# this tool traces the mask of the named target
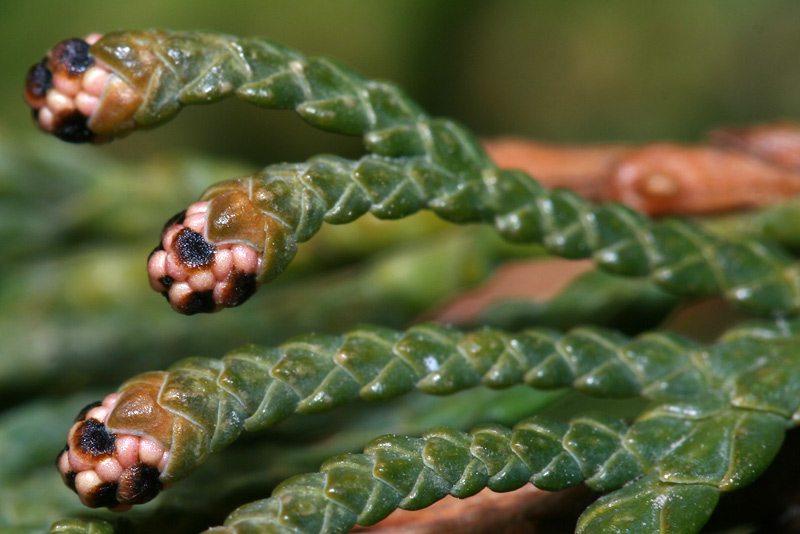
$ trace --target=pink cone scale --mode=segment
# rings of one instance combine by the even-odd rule
[[[155,441],[146,437],[111,431],[107,425],[109,417],[119,398],[119,394],[109,394],[102,402],[87,405],[77,417],[68,434],[67,444],[57,459],[56,464],[66,485],[75,491],[84,505],[94,508],[106,507],[116,512],[128,511],[132,505],[145,503],[156,497],[165,486],[159,478],[167,466],[170,455],[168,450]]]
[[[119,84],[111,84],[112,73],[109,68],[95,59],[90,52],[90,47],[101,38],[101,34],[92,34],[83,39],[68,39],[60,42],[39,62],[32,66],[27,75],[24,96],[26,101],[33,110],[34,117],[40,128],[66,141],[79,143],[86,142],[100,143],[108,140],[107,136],[100,134],[94,127],[94,118],[103,100],[118,101],[121,95],[107,89],[114,87],[120,89]]]
[[[213,244],[207,239],[206,224],[209,202],[201,201],[193,204],[185,211],[170,219],[165,226],[159,244],[148,259],[148,274],[151,287],[164,295],[173,308],[182,314],[208,313],[239,305],[255,292],[257,277],[261,267],[260,254],[248,244],[238,243]]]

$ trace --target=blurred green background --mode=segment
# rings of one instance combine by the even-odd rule
[[[28,113],[20,103],[21,83],[25,70],[58,40],[95,31],[138,28],[209,29],[243,35],[261,35],[307,52],[337,57],[369,77],[391,79],[403,86],[435,115],[455,116],[482,135],[517,134],[567,142],[617,140],[642,141],[657,138],[694,140],[711,126],[795,116],[800,77],[796,51],[800,48],[800,3],[790,0],[755,2],[751,0],[621,0],[610,2],[591,0],[378,0],[303,0],[294,2],[267,0],[139,0],[133,3],[111,0],[1,0],[0,5],[0,46],[4,76],[0,80],[0,123],[14,131],[30,129]],[[242,157],[259,165],[277,160],[298,160],[323,150],[356,152],[358,145],[310,130],[289,114],[257,114],[242,103],[232,101],[206,109],[192,109],[156,133],[142,135],[102,149],[127,158],[166,149],[189,148],[215,154]]]
[[[568,143],[670,139],[692,143],[717,126],[796,118],[800,79],[798,63],[800,3],[795,0],[622,0],[611,2],[580,0],[303,0],[299,1],[141,0],[0,0],[0,197],[0,450],[8,454],[0,465],[0,532],[37,532],[61,515],[81,510],[74,496],[62,488],[51,462],[79,406],[114,389],[123,378],[193,355],[216,357],[246,342],[278,343],[290,335],[310,330],[339,332],[361,321],[401,327],[429,307],[484,279],[501,259],[537,252],[503,246],[485,229],[446,229],[430,217],[380,225],[367,218],[346,227],[329,227],[303,247],[293,270],[238,309],[211,316],[183,317],[173,313],[147,285],[143,264],[165,220],[197,197],[207,185],[281,161],[299,161],[325,151],[353,157],[361,152],[360,140],[315,131],[290,112],[262,112],[232,99],[212,106],[188,108],[166,126],[100,147],[68,145],[36,131],[21,95],[25,71],[61,39],[117,29],[153,28],[214,30],[242,35],[260,35],[314,55],[334,56],[368,77],[395,80],[434,115],[452,116],[482,136],[517,135]],[[649,289],[605,278],[581,288],[582,308],[577,314],[574,295],[561,304],[558,326],[605,317],[624,300],[652,302],[657,317],[675,303]],[[246,443],[198,475],[197,483],[165,495],[165,507],[185,507],[205,478],[209,494],[219,495],[219,472],[231,470],[227,457],[254,480],[253,494],[264,495],[268,485],[289,473],[285,464],[266,464],[254,475],[236,455],[252,455]],[[351,450],[379,431],[369,427],[327,449],[313,451],[291,466],[308,470],[333,451]],[[522,407],[505,396],[491,419],[512,422],[531,409],[537,399]],[[431,424],[460,420],[466,426],[487,417],[482,413],[454,417],[453,408]],[[239,488],[210,516],[216,522],[243,499]],[[397,415],[418,422],[407,431],[420,432],[419,413],[428,413],[430,405],[418,405],[416,414]],[[534,319],[544,323],[549,310],[536,308]],[[597,287],[596,305],[585,295]]]

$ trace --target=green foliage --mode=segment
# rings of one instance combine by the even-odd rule
[[[475,427],[469,434],[445,428],[431,430],[421,438],[385,435],[366,447],[363,455],[350,454],[327,461],[318,474],[294,477],[275,489],[272,498],[238,508],[216,532],[345,532],[355,524],[372,525],[397,507],[418,510],[447,495],[465,498],[486,487],[496,491],[510,491],[530,482],[545,490],[560,490],[582,482],[601,492],[633,483],[590,506],[580,521],[578,532],[607,532],[609,528],[638,532],[694,532],[706,522],[721,491],[731,491],[752,482],[772,461],[799,406],[800,370],[796,362],[800,322],[777,327],[767,323],[755,323],[729,331],[719,343],[707,349],[673,335],[649,333],[633,340],[609,331],[582,328],[563,336],[549,330],[528,330],[514,336],[490,329],[467,334],[432,324],[417,326],[403,333],[370,327],[336,337],[304,336],[274,349],[248,347],[215,361],[194,358],[178,363],[156,380],[167,400],[159,405],[175,415],[172,451],[175,457],[163,475],[166,482],[178,479],[237,437],[242,428],[257,430],[274,424],[292,412],[311,413],[327,410],[361,396],[370,400],[385,400],[415,387],[438,396],[480,384],[503,389],[521,381],[540,390],[570,386],[595,397],[643,397],[656,402],[631,425],[607,415],[584,413],[565,423],[542,418],[528,419],[509,429],[496,425]],[[120,388],[123,396],[140,382],[152,382],[157,378],[152,373],[134,379]],[[681,505],[696,498],[702,506]],[[109,426],[120,426],[112,416]]]
[[[648,276],[667,291],[682,296],[721,295],[758,314],[795,313],[800,309],[800,280],[788,256],[758,241],[734,237],[722,238],[680,221],[653,222],[626,208],[613,204],[594,206],[569,191],[545,189],[522,172],[498,170],[470,133],[451,120],[429,118],[401,91],[390,83],[370,81],[339,64],[323,58],[306,58],[287,48],[258,39],[238,39],[223,35],[155,32],[120,32],[107,36],[92,47],[93,53],[149,91],[134,116],[135,127],[151,127],[172,118],[184,105],[211,102],[232,94],[259,106],[279,109],[292,108],[312,126],[341,133],[361,135],[370,154],[356,161],[322,155],[302,164],[272,166],[255,176],[212,186],[201,198],[210,200],[208,237],[212,240],[242,240],[250,243],[265,256],[260,281],[270,281],[286,268],[294,255],[297,243],[310,239],[324,223],[345,224],[369,212],[379,218],[397,219],[427,208],[449,222],[490,222],[507,241],[541,243],[550,253],[570,259],[590,258],[602,269],[625,276]],[[228,192],[249,191],[253,203],[271,221],[266,249],[252,225],[231,219]],[[174,60],[152,64],[148,51],[153,49]],[[125,63],[118,59],[126,49]]]
[[[614,331],[585,326],[563,334],[541,327],[514,333],[489,328],[468,332],[429,323],[403,330],[366,326],[338,335],[307,335],[270,348],[251,346],[233,351],[220,361],[196,358],[178,362],[166,371],[132,379],[120,391],[155,377],[177,393],[166,409],[196,426],[178,437],[164,481],[175,481],[237,438],[241,430],[266,428],[296,412],[310,415],[360,398],[382,402],[413,389],[442,396],[480,385],[503,389],[519,383],[541,389],[569,387],[599,397],[642,397],[652,403],[633,420],[585,412],[566,422],[534,415],[509,427],[489,422],[464,431],[439,426],[414,437],[390,434],[372,440],[361,454],[348,453],[326,460],[319,473],[290,478],[275,488],[272,497],[239,507],[213,533],[278,532],[346,532],[353,524],[373,524],[396,508],[421,509],[446,495],[469,497],[484,487],[506,492],[528,483],[556,491],[582,482],[608,494],[589,507],[578,522],[578,532],[690,533],[701,530],[722,494],[753,482],[773,460],[798,409],[800,322],[754,323],[732,329],[708,348],[676,335],[648,332],[632,340]],[[795,313],[800,305],[797,268],[788,255],[750,237],[725,237],[682,221],[655,222],[617,205],[594,206],[570,192],[545,190],[524,174],[497,170],[467,131],[451,121],[429,118],[392,85],[370,81],[329,60],[305,58],[276,44],[186,33],[146,44],[188,50],[175,78],[163,75],[136,119],[145,128],[169,118],[181,105],[215,100],[236,89],[238,96],[265,107],[294,108],[315,127],[363,136],[370,154],[356,161],[322,155],[302,164],[273,166],[246,182],[270,199],[258,207],[281,223],[283,246],[263,281],[280,273],[294,254],[294,244],[310,239],[324,222],[346,224],[368,212],[379,218],[399,219],[426,207],[449,222],[487,222],[509,241],[542,244],[548,252],[568,258],[592,258],[601,269],[627,276],[647,276],[667,292],[684,297],[719,295],[759,314]],[[473,283],[507,254],[502,247],[468,240],[479,275],[462,277]],[[106,534],[112,526],[98,520],[75,520],[56,523],[50,532]],[[662,314],[676,302],[645,283],[630,293],[652,297]],[[151,34],[113,34],[103,46],[144,45]],[[452,248],[421,254],[425,266],[452,258]],[[616,298],[601,279],[594,295],[602,305]],[[203,198],[212,200],[241,181],[211,187]],[[527,397],[531,409],[546,404],[548,397]],[[425,292],[415,291],[414,305],[420,304]],[[248,64],[229,52],[238,47]],[[556,315],[547,306],[538,316]]]

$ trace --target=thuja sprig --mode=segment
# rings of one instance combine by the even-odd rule
[[[175,309],[183,313],[207,312],[241,304],[263,283],[277,276],[293,258],[297,244],[311,238],[324,222],[342,225],[368,212],[380,218],[401,218],[424,208],[449,221],[490,223],[510,241],[542,243],[551,253],[568,258],[592,258],[600,268],[626,276],[648,276],[671,293],[684,296],[720,294],[753,312],[793,314],[800,310],[800,279],[796,267],[784,254],[750,239],[723,239],[681,221],[654,222],[617,204],[596,206],[565,190],[546,190],[523,172],[498,170],[468,131],[451,120],[430,118],[394,84],[366,79],[339,63],[323,58],[309,58],[282,46],[259,39],[241,39],[216,33],[117,32],[60,44],[29,73],[26,95],[43,128],[74,141],[103,140],[168,121],[183,105],[212,102],[231,94],[262,107],[296,110],[309,124],[331,131],[362,136],[370,154],[356,161],[329,156],[313,158],[307,163],[267,167],[263,173],[213,186],[198,203],[169,220],[149,264],[151,286],[165,295]]]
[[[248,430],[263,429],[293,414],[326,410],[356,399],[384,400],[414,389],[442,395],[476,386],[505,387],[522,382],[537,388],[571,387],[593,396],[646,398],[653,404],[631,423],[600,414],[581,414],[565,423],[535,416],[509,428],[488,424],[468,431],[434,428],[420,437],[389,435],[375,439],[361,453],[336,457],[325,463],[319,473],[287,479],[268,499],[243,506],[212,532],[345,532],[355,524],[372,524],[397,508],[416,509],[448,495],[467,497],[485,487],[506,492],[528,483],[553,491],[582,482],[608,494],[586,510],[578,525],[579,532],[695,532],[705,523],[721,493],[750,483],[771,462],[798,410],[798,322],[738,327],[710,348],[667,334],[646,334],[634,339],[588,326],[565,334],[537,328],[517,334],[487,328],[468,333],[428,323],[403,332],[368,326],[337,336],[306,335],[275,348],[247,347],[220,360],[188,359],[167,370],[139,376],[79,414],[57,463],[65,481],[87,505],[121,510],[148,501]],[[168,221],[148,264],[151,285],[183,313],[207,312],[241,304],[263,283],[278,275],[323,223],[346,224],[366,213],[394,220],[428,208],[446,221],[489,223],[508,241],[543,244],[549,252],[567,258],[591,258],[603,270],[627,276],[646,276],[677,296],[721,295],[753,312],[790,315],[800,309],[800,277],[790,257],[755,240],[719,237],[681,221],[654,222],[620,205],[597,206],[568,191],[546,189],[522,172],[498,170],[467,130],[451,120],[430,118],[395,85],[366,79],[332,60],[308,57],[267,41],[212,34],[150,31],[117,33],[63,41],[29,72],[25,94],[41,127],[67,140],[99,142],[165,122],[186,104],[213,102],[230,94],[266,108],[293,109],[316,128],[363,136],[369,154],[356,161],[321,155],[304,163],[269,166],[264,172],[212,186],[199,201]],[[81,532],[94,524],[76,522],[69,526]]]
[[[357,399],[386,400],[415,388],[440,396],[478,385],[500,388],[522,382],[537,388],[572,387],[589,395],[601,397],[642,397],[656,402],[631,425],[607,416],[583,414],[567,424],[540,418],[527,419],[510,430],[497,426],[479,427],[470,433],[446,429],[433,430],[421,438],[390,436],[377,439],[362,455],[348,455],[327,461],[320,474],[299,476],[278,487],[271,499],[243,507],[227,520],[230,533],[258,525],[259,531],[344,532],[356,523],[371,524],[398,507],[412,509],[426,506],[448,494],[464,498],[485,487],[506,492],[530,482],[543,489],[562,489],[583,481],[599,491],[611,491],[635,480],[640,491],[632,498],[629,486],[600,500],[585,512],[580,529],[591,532],[612,520],[621,507],[660,517],[681,510],[672,525],[703,525],[721,491],[734,490],[752,481],[769,465],[800,405],[795,378],[800,375],[795,355],[800,342],[800,323],[776,325],[758,323],[733,329],[716,344],[707,348],[675,335],[648,333],[633,339],[598,328],[578,328],[564,335],[550,329],[530,329],[516,335],[488,328],[468,333],[434,324],[419,325],[404,332],[367,326],[340,336],[302,336],[275,348],[248,346],[217,360],[194,358],[181,361],[167,371],[142,375],[129,381],[100,405],[91,405],[79,415],[59,462],[62,474],[88,505],[120,508],[153,498],[164,485],[177,481],[246,430],[267,428],[293,413],[317,413]],[[680,505],[690,495],[707,503],[688,516]],[[104,462],[121,464],[117,478]]]

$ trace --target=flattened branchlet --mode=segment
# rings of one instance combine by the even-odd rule
[[[97,40],[88,50],[98,67],[106,69],[102,96],[87,117],[89,126],[102,141],[165,122],[186,105],[211,102],[232,95],[264,108],[294,109],[309,123],[325,130],[362,136],[369,154],[357,161],[328,156],[311,158],[307,163],[270,166],[258,174],[212,186],[193,207],[204,214],[191,223],[211,248],[239,248],[244,259],[231,270],[207,268],[201,273],[183,270],[168,252],[150,261],[151,283],[180,312],[214,311],[243,303],[249,291],[231,289],[241,271],[253,276],[256,286],[277,277],[293,258],[297,244],[312,237],[324,223],[345,224],[369,212],[379,218],[397,219],[427,208],[446,220],[458,223],[481,222],[493,225],[503,237],[513,242],[542,243],[551,254],[571,259],[590,258],[601,268],[622,276],[647,276],[669,292],[686,297],[720,295],[757,314],[796,313],[800,308],[800,281],[795,264],[780,252],[751,239],[723,239],[682,221],[654,221],[616,204],[593,205],[568,190],[546,190],[525,173],[498,169],[466,128],[450,120],[431,118],[393,84],[366,79],[343,65],[325,58],[307,58],[295,51],[261,39],[241,39],[225,35],[152,31],[111,33]],[[169,268],[191,282],[169,286],[158,281]],[[209,303],[201,309],[185,304],[201,298]],[[176,221],[170,228],[179,232],[187,223]]]
[[[294,413],[318,413],[359,399],[384,401],[414,389],[440,396],[480,385],[501,389],[520,383],[542,389],[571,387],[591,396],[618,398],[643,397],[655,403],[632,424],[601,414],[583,414],[566,423],[534,416],[511,428],[488,424],[466,432],[437,428],[422,437],[385,436],[368,445],[362,455],[347,455],[328,460],[319,474],[298,476],[281,485],[271,499],[238,509],[219,532],[237,532],[236,525],[243,520],[265,532],[293,528],[300,532],[319,532],[323,521],[331,521],[328,532],[345,532],[356,524],[372,524],[398,507],[412,509],[427,506],[447,495],[465,498],[486,487],[496,491],[509,491],[530,483],[547,490],[560,490],[582,482],[599,491],[614,491],[583,513],[580,532],[604,532],[620,508],[646,509],[654,494],[667,516],[677,500],[695,495],[705,503],[689,516],[675,516],[673,525],[704,524],[721,492],[734,490],[754,480],[770,463],[800,407],[792,382],[800,372],[794,354],[800,340],[800,322],[778,328],[763,322],[729,331],[717,344],[706,348],[676,335],[649,333],[633,339],[598,328],[580,328],[564,334],[548,329],[532,329],[516,334],[490,329],[465,332],[431,323],[400,331],[368,326],[337,336],[304,335],[275,348],[247,346],[217,360],[191,358],[177,363],[168,370],[133,378],[102,404],[110,406],[103,423],[115,433],[154,441],[165,451],[157,467],[150,463],[140,502],[156,497],[157,489],[181,479],[245,431],[269,428]],[[320,512],[313,519],[303,515],[302,529],[293,515],[294,506],[308,506]],[[94,485],[82,499],[89,504],[103,506],[94,495],[100,491]],[[631,501],[629,483],[633,481],[642,493]],[[766,378],[769,390],[753,385]],[[706,464],[696,465],[698,454]]]
[[[607,494],[586,510],[577,525],[578,532],[697,533],[713,511],[720,494],[750,483],[769,465],[798,414],[800,322],[750,324],[731,330],[711,347],[678,336],[649,332],[633,339],[591,326],[564,333],[538,327],[517,333],[487,328],[469,332],[429,323],[402,331],[366,326],[338,336],[306,335],[272,348],[248,346],[215,360],[191,357],[166,370],[134,377],[102,401],[81,412],[56,463],[65,481],[87,505],[122,510],[151,499],[235,440],[243,430],[265,429],[294,414],[322,412],[361,398],[381,402],[415,389],[442,396],[480,385],[502,389],[522,382],[537,389],[571,388],[596,397],[648,399],[653,404],[631,422],[600,414],[581,414],[565,422],[535,416],[511,427],[484,424],[467,432],[438,427],[419,437],[391,435],[376,438],[359,454],[348,454],[327,460],[318,473],[293,477],[276,488],[271,498],[238,508],[216,532],[347,532],[354,524],[374,524],[396,508],[419,509],[449,495],[466,498],[485,488],[507,492],[529,483],[551,491],[582,483]],[[546,189],[524,172],[498,169],[468,130],[451,120],[431,118],[393,84],[366,79],[334,60],[307,57],[272,42],[215,34],[138,31],[64,41],[28,72],[25,94],[40,127],[70,141],[102,142],[166,122],[185,105],[211,102],[232,95],[264,108],[292,109],[316,128],[363,137],[368,154],[357,160],[321,155],[303,163],[272,165],[257,174],[222,182],[209,188],[198,201],[168,221],[148,261],[150,284],[180,313],[210,312],[242,304],[259,286],[280,274],[293,258],[298,244],[311,238],[324,223],[346,224],[369,212],[380,219],[399,219],[426,208],[451,223],[487,223],[509,242],[542,244],[549,253],[569,259],[591,258],[597,267],[622,276],[647,277],[670,293],[685,297],[718,295],[756,314],[791,315],[800,310],[800,275],[789,255],[757,240],[725,238],[680,220],[655,221],[617,204],[594,205],[571,191]]]

